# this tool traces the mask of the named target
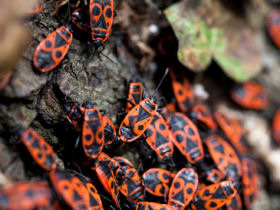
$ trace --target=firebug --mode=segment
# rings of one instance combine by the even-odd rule
[[[49,206],[53,196],[52,191],[47,181],[34,181],[30,182],[24,181],[26,182],[18,182],[8,186],[4,188],[0,191],[0,209],[18,210],[19,209],[35,209],[46,206]]]
[[[77,131],[82,131],[83,124],[84,119],[85,109],[83,106],[79,106],[76,102],[73,106],[70,106],[68,103],[65,107],[65,109],[67,116],[67,118],[71,124],[75,127]],[[102,122],[104,125],[104,145],[106,145],[111,144],[116,137],[116,132],[115,127],[113,123],[106,115],[102,114]]]
[[[257,167],[255,162],[252,158],[246,157],[244,159],[243,157],[241,161],[242,163],[242,183],[243,193],[244,205],[248,208],[252,206],[258,195],[259,190],[258,183],[258,178]]]
[[[89,11],[90,21],[92,40],[94,41],[97,48],[102,44],[108,39],[111,32],[112,25],[113,21],[114,11],[114,0],[101,0],[103,1],[97,0],[90,0],[89,5]]]
[[[169,125],[173,135],[173,142],[178,149],[186,158],[190,163],[194,163],[198,161],[199,160],[203,159],[204,155],[204,152],[200,136],[198,132],[197,128],[189,118],[185,115],[181,113],[177,112],[170,114],[169,118],[167,121]]]
[[[63,25],[51,33],[43,40],[41,42],[37,47],[34,54],[33,59],[33,63],[36,68],[40,71],[43,72],[47,72],[52,70],[58,66],[67,53],[73,37],[72,33],[72,29],[70,25],[66,25],[66,26]]]
[[[154,95],[158,89],[168,72],[168,68],[165,72],[158,85],[151,97],[143,99],[139,104],[135,104],[135,105],[127,114],[123,120],[119,128],[118,134],[121,140],[125,142],[131,142],[135,140],[141,136],[145,131],[151,123],[156,113],[158,105],[157,106],[156,97]]]
[[[189,204],[193,197],[193,196],[197,189],[198,183],[198,176],[196,172],[191,168],[183,168],[177,173],[172,182],[169,193],[169,197],[168,204],[174,206],[178,208],[183,209]]]
[[[45,141],[45,139],[32,129],[28,128],[21,134],[20,138],[22,142],[26,147],[34,160],[39,166],[45,170],[49,171],[55,168],[56,168],[56,155],[53,150],[51,146]]]
[[[152,168],[144,172],[143,176],[142,174],[143,184],[144,186],[146,191],[153,195],[160,197],[168,197],[169,193],[169,191],[172,181],[175,176],[175,174],[167,170],[159,168]]]
[[[87,103],[85,107],[84,114],[84,119],[82,133],[82,143],[83,149],[87,157],[93,159],[97,158],[98,156],[101,152],[103,148],[105,139],[104,130],[105,124],[103,120],[103,118],[100,112],[95,105],[90,104],[92,103]]]
[[[242,174],[242,168],[241,163],[238,156],[232,147],[221,137],[217,135],[210,135],[205,141],[205,143],[208,149],[210,154],[218,169],[225,173],[227,177],[228,178],[232,180],[237,180]]]
[[[125,112],[129,112],[134,106],[138,104],[145,98],[144,95],[144,88],[141,82],[140,82],[135,78],[133,78],[129,84],[128,94],[127,101],[126,105]]]
[[[237,191],[233,184],[231,180],[227,180],[219,183],[214,184],[206,186],[204,188],[197,190],[194,197],[191,205],[193,210],[206,209],[212,210],[217,209],[218,209],[223,206],[236,195]]]
[[[244,83],[239,83],[235,84],[231,90],[230,95],[233,101],[239,105],[245,108],[249,109],[262,110],[268,107],[269,101],[268,102],[268,97],[266,92],[260,84],[254,81],[248,81]]]
[[[176,74],[172,71],[170,71],[170,73],[171,83],[176,100],[177,103],[181,111],[184,112],[188,111],[189,108],[194,104],[195,100],[195,99],[192,87],[186,76],[182,74]]]
[[[97,190],[93,184],[92,183],[90,179],[79,174],[76,174],[82,182],[87,190],[88,192],[90,204],[90,209],[94,210],[95,209],[103,209],[102,201],[101,200],[100,195],[99,195]]]
[[[117,161],[120,165],[121,166],[123,171],[123,175],[122,177],[118,177],[116,176],[117,183],[119,187],[121,193],[130,199],[131,201],[136,202],[144,199],[144,194],[141,177],[140,176],[138,172],[134,167],[133,164],[126,159],[122,157],[113,157],[113,160]]]
[[[191,119],[199,122],[205,125],[210,129],[215,130],[217,129],[217,125],[214,121],[213,117],[210,111],[206,106],[201,104],[198,104],[191,108],[189,115]]]
[[[72,12],[72,16],[71,19],[73,24],[79,29],[85,32],[90,33],[91,33],[91,30],[89,26],[89,10],[82,8],[78,8]]]
[[[230,141],[231,143],[238,152],[242,154],[246,154],[248,153],[247,144],[243,135],[244,132],[238,121],[225,115],[220,111],[216,111],[214,115],[216,121]]]
[[[82,131],[83,122],[84,116],[83,118],[84,112],[84,107],[80,106],[76,103],[72,104],[74,105],[67,104],[64,106],[68,121],[74,126],[77,131]]]
[[[173,162],[173,152],[174,152],[172,140],[173,137],[171,132],[170,132],[167,124],[163,118],[159,113],[156,113],[151,123],[146,130],[144,134],[145,138],[146,141],[151,148],[155,151],[158,156],[164,160],[169,162]]]
[[[51,183],[58,195],[60,195],[67,204],[68,205],[73,209],[88,209],[90,203],[89,199],[88,192],[81,180],[74,174],[64,170],[55,169],[50,172],[49,176]]]
[[[135,140],[141,136],[145,131],[152,121],[157,109],[157,105],[155,96],[151,98],[146,98],[143,100],[127,113],[119,128],[119,132],[118,133],[121,140],[125,142],[131,142]]]
[[[95,164],[95,170],[98,178],[104,188],[111,196],[117,206],[119,207],[119,205],[120,205],[118,200],[119,194],[119,189],[117,186],[116,179],[114,174],[109,165],[111,161],[111,157],[102,152],[101,152]]]

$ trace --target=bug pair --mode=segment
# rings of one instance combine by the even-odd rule
[[[91,37],[95,47],[95,50],[101,49],[103,47],[103,43],[108,39],[110,34],[113,21],[114,11],[114,0],[90,0],[89,5],[88,12],[80,9],[74,11],[71,18],[73,23],[79,28],[86,30],[91,33]],[[68,24],[61,26],[47,36],[37,47],[34,54],[33,59],[33,64],[39,71],[43,72],[47,72],[52,70],[58,66],[63,59],[67,53],[72,42],[73,36],[73,28],[72,24]]]

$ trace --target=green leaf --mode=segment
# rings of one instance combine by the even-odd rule
[[[221,4],[219,0],[184,0],[169,7],[164,12],[174,31],[179,42],[178,57],[179,61],[194,72],[200,72],[206,69],[211,62],[212,58],[217,62],[228,76],[237,81],[244,81],[248,80],[259,73],[262,67],[258,50],[254,41],[254,36],[249,28],[240,18],[235,16]]]

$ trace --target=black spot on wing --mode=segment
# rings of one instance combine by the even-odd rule
[[[35,58],[35,62],[38,67],[43,69],[48,68],[49,68],[54,65],[55,65],[55,63],[52,58],[52,51],[48,52],[46,52],[42,50],[40,50],[37,57]]]
[[[55,48],[57,48],[65,45],[68,43],[57,33],[56,32],[55,43]]]
[[[44,165],[48,167],[52,165],[54,163],[54,159],[52,155],[51,154],[47,154],[49,155],[46,155],[46,159],[44,163]]]
[[[156,146],[157,148],[160,147],[160,146],[165,144],[168,143],[168,140],[158,132],[156,132]]]
[[[32,144],[33,149],[34,148],[41,149],[40,143],[39,139],[36,138],[36,140],[35,138]]]
[[[105,12],[106,16],[109,18],[111,18],[112,14],[112,12],[111,8],[108,8]]]
[[[216,151],[217,151],[222,154],[226,154],[225,153],[223,145],[217,145],[219,146],[215,146],[214,149]]]

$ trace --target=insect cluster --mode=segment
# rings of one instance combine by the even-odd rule
[[[39,71],[43,72],[47,72],[52,70],[58,66],[68,52],[71,43],[73,38],[73,27],[76,27],[82,31],[91,35],[92,43],[96,50],[108,39],[111,32],[112,25],[114,12],[113,8],[114,8],[113,0],[105,0],[101,1],[95,0],[89,0],[89,6],[82,5],[81,8],[74,10],[71,16],[71,21],[65,25],[61,26],[47,36],[37,47],[34,54],[33,59],[33,64]],[[41,0],[34,9],[33,13],[40,12],[43,8],[43,3]]]
[[[20,131],[20,138],[34,160],[41,168],[49,172],[49,180],[16,183],[2,190],[0,196],[0,207],[4,209],[15,209],[19,208],[30,209],[39,208],[52,209],[61,208],[65,205],[75,209],[102,209],[104,200],[107,207],[108,199],[114,201],[108,204],[115,208],[158,209],[217,209],[222,207],[229,209],[241,209],[243,205],[249,208],[256,198],[258,190],[258,182],[256,165],[253,159],[249,155],[242,129],[237,121],[228,117],[219,111],[215,112],[213,117],[209,109],[201,104],[194,105],[195,99],[191,85],[185,75],[176,73],[171,69],[170,76],[176,103],[171,103],[159,110],[155,96],[145,98],[145,91],[142,83],[134,79],[129,84],[127,101],[125,109],[125,116],[120,124],[118,132],[110,119],[92,103],[88,102],[81,106],[77,103],[71,104],[66,104],[65,109],[68,120],[79,133],[79,141],[76,149],[73,169],[58,169],[56,162],[56,155],[50,145],[38,134],[30,128]],[[128,159],[118,156],[112,158],[103,151],[105,145],[113,147],[116,151],[120,144],[127,144],[134,141],[140,141],[145,140],[150,149],[154,151],[169,170],[162,168],[149,168],[141,174]],[[208,134],[202,138],[200,134],[202,130]],[[239,93],[234,88],[233,92]],[[100,189],[104,194],[99,194]],[[94,185],[98,186],[98,190]]]
[[[241,209],[251,207],[258,195],[258,180],[257,167],[254,159],[249,153],[249,148],[246,142],[244,131],[237,120],[231,118],[220,110],[213,112],[204,104],[197,104],[192,85],[185,74],[171,67],[168,74],[174,95],[174,102],[160,106],[154,93],[147,98],[144,84],[140,80],[133,78],[128,85],[127,99],[117,127],[106,115],[105,110],[98,110],[97,105],[90,102],[80,104],[73,102],[65,104],[65,114],[72,129],[78,134],[71,164],[67,169],[61,168],[57,162],[57,156],[53,148],[34,129],[26,128],[17,130],[17,134],[32,158],[48,177],[39,181],[28,181],[15,183],[0,190],[0,209],[62,209],[66,208],[77,209],[151,209],[155,210],[172,209]],[[34,66],[41,72],[49,71],[57,67],[67,53],[73,37],[73,31],[72,24],[89,34],[97,50],[110,36],[114,12],[113,0],[90,0],[87,7],[77,9],[72,13],[71,22],[58,28],[44,39],[38,46],[34,54],[33,61]],[[230,94],[233,101],[245,108],[258,110],[268,107],[268,99],[266,93],[258,83],[250,81],[245,83],[235,85],[232,89]],[[145,148],[147,152],[157,156],[158,167],[140,166],[139,168],[126,158],[121,156],[115,156],[121,149],[130,144],[139,146],[139,153]],[[280,111],[278,111],[273,124],[275,139],[280,143]],[[34,14],[43,10],[42,0],[30,13]],[[152,161],[147,154],[146,161]]]

